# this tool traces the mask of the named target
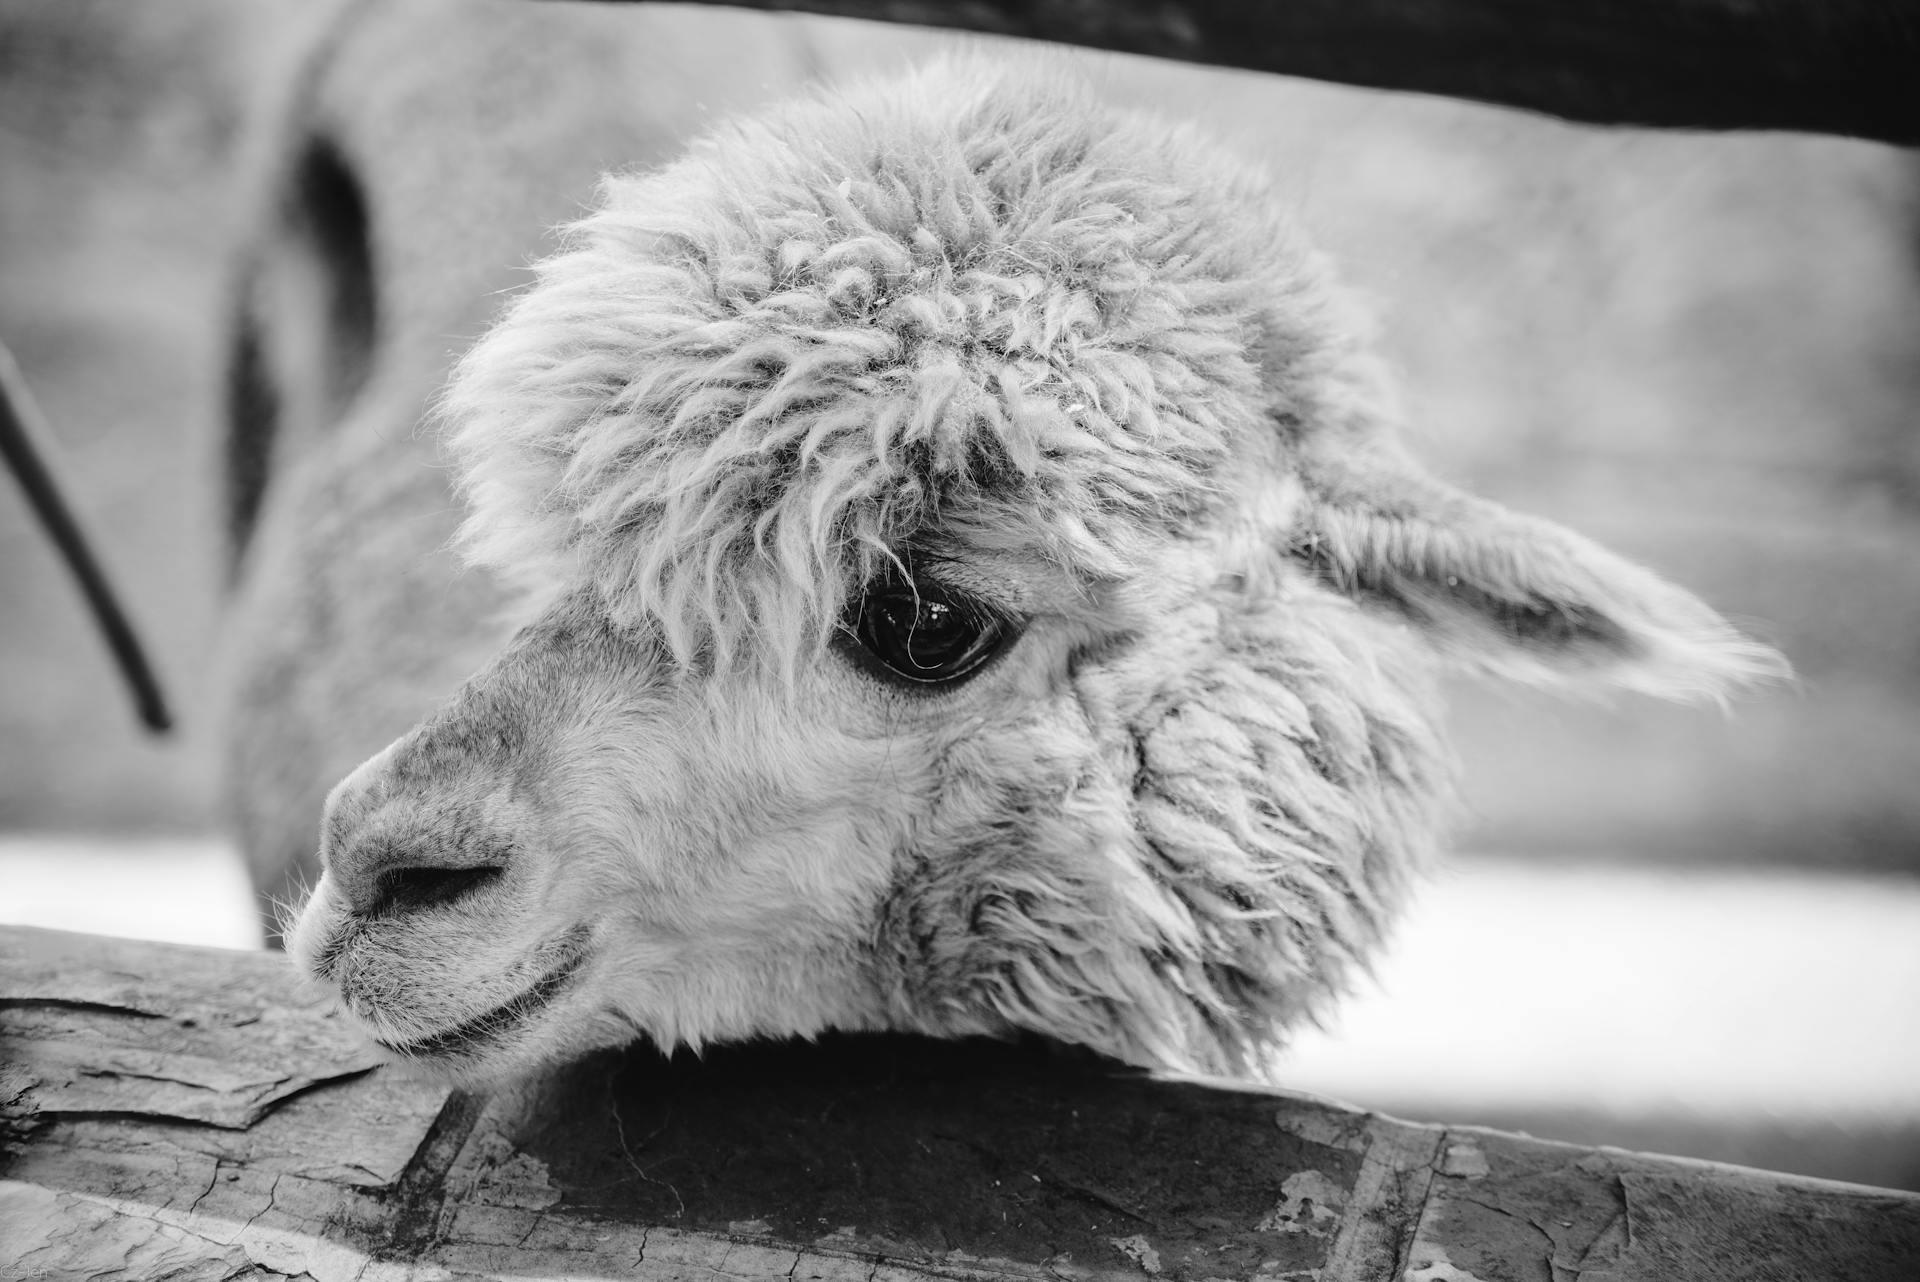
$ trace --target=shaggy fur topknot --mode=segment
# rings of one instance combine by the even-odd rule
[[[1258,174],[1185,129],[1095,106],[1074,79],[945,63],[906,81],[803,102],[722,129],[663,171],[606,180],[600,208],[568,231],[563,251],[538,266],[538,283],[466,357],[445,404],[471,507],[464,540],[476,560],[535,583],[587,577],[623,623],[655,627],[681,662],[780,648],[788,665],[829,633],[847,594],[925,533],[1041,553],[1085,582],[1123,578],[1158,544],[1205,524],[1233,460],[1266,417],[1312,419],[1271,402],[1310,387],[1329,359],[1319,265],[1287,233]]]

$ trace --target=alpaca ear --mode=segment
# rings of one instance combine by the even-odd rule
[[[1290,550],[1323,581],[1367,605],[1395,613],[1418,627],[1448,656],[1469,665],[1535,683],[1587,678],[1674,699],[1717,698],[1734,686],[1791,675],[1778,653],[1742,636],[1697,598],[1553,522],[1518,514],[1444,485],[1386,446],[1337,463],[1317,460],[1303,470],[1306,499]]]

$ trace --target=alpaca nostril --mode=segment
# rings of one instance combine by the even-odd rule
[[[501,866],[482,865],[473,867],[451,868],[428,866],[405,866],[388,869],[376,875],[365,905],[355,905],[361,916],[388,916],[414,913],[462,900],[498,881],[505,871]]]

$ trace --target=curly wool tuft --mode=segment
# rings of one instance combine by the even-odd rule
[[[936,530],[944,545],[1017,546],[1088,582],[1121,580],[1220,506],[1221,476],[1287,390],[1316,384],[1305,368],[1329,365],[1319,264],[1282,226],[1258,175],[1190,132],[1147,117],[1090,109],[1090,93],[1072,79],[955,62],[907,80],[808,100],[721,129],[667,169],[605,180],[599,209],[566,231],[563,250],[537,266],[538,283],[462,361],[444,404],[471,511],[462,539],[472,559],[532,584],[586,577],[623,625],[654,628],[682,665],[756,653],[789,669],[826,640],[850,591]]]
[[[948,1035],[1026,1030],[1096,1048],[1130,1062],[1234,1076],[1267,1077],[1286,1031],[1316,1017],[1367,968],[1435,847],[1452,808],[1447,756],[1433,733],[1430,674],[1414,650],[1354,643],[1363,623],[1345,604],[1312,592],[1273,596],[1221,618],[1217,649],[1184,663],[1155,646],[1083,678],[1092,702],[1115,717],[1078,725],[1038,707],[1013,728],[955,749],[931,848],[902,862],[877,937],[895,1023]]]

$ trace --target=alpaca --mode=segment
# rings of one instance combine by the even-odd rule
[[[1709,699],[1783,667],[1692,597],[1563,529],[1456,491],[1421,470],[1399,446],[1389,388],[1329,268],[1291,229],[1265,176],[1186,128],[1103,106],[1057,61],[1004,67],[958,58],[899,79],[806,96],[710,130],[671,165],[606,177],[596,203],[455,367],[438,407],[466,509],[458,547],[512,589],[512,636],[447,701],[339,782],[325,803],[318,879],[289,937],[292,956],[390,1053],[456,1079],[484,1079],[638,1037],[662,1046],[864,1029],[1061,1039],[1140,1065],[1239,1076],[1263,1074],[1290,1029],[1327,1006],[1374,954],[1446,829],[1449,766],[1435,726],[1435,678],[1448,667]]]

